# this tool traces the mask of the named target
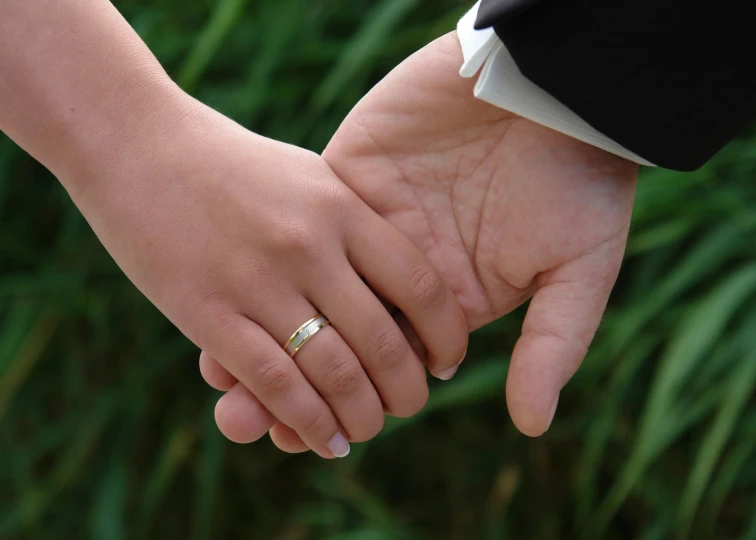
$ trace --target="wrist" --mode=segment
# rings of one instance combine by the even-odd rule
[[[181,94],[149,50],[112,4],[106,0],[61,0],[54,2],[4,2],[0,22],[0,129],[56,174],[73,192],[78,189],[79,170],[85,166],[119,156],[114,150],[119,144],[130,143],[153,122],[164,117],[163,108]]]
[[[75,153],[56,174],[82,213],[90,221],[144,220],[144,212],[150,212],[161,203],[175,204],[187,193],[212,189],[214,183],[223,184],[222,175],[218,173],[219,166],[233,150],[234,138],[229,145],[229,129],[236,129],[241,134],[250,134],[246,130],[172,85],[145,88],[145,99],[133,101],[134,105],[127,109],[128,117],[107,137],[82,137]],[[251,154],[257,154],[258,147],[254,144],[249,146]],[[255,144],[262,144],[265,138],[254,136]]]
[[[58,136],[60,143],[48,166],[69,192],[74,200],[94,182],[99,182],[102,176],[113,170],[128,170],[173,140],[182,119],[191,113],[193,100],[163,73],[147,76],[80,114],[72,111],[72,118],[64,123]]]

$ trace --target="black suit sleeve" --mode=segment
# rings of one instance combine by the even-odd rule
[[[752,37],[756,8],[749,0],[721,0],[714,2],[686,0],[482,0],[475,28],[493,27],[512,55],[523,75],[552,95],[600,132],[652,163],[675,170],[693,170],[704,164],[756,116],[756,41]]]

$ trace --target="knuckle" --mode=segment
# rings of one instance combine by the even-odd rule
[[[429,267],[425,266],[421,266],[412,270],[408,280],[411,296],[420,307],[427,308],[439,307],[444,301],[446,292],[443,280],[436,272]]]
[[[186,296],[189,301],[188,308],[195,310],[207,311],[212,313],[216,313],[222,311],[224,305],[227,304],[225,295],[215,286],[211,286],[204,283],[207,278],[200,278],[197,282],[193,291]]]
[[[323,439],[322,435],[330,428],[330,415],[323,411],[314,411],[304,418],[302,425],[302,432],[310,436],[315,439]],[[332,427],[329,431],[335,431]]]
[[[186,336],[201,349],[206,349],[217,343],[225,337],[223,336],[232,335],[236,331],[238,324],[237,316],[223,306],[219,294],[214,293],[203,296],[189,312],[202,314],[207,320],[212,321],[212,324],[201,324],[190,327],[185,330]]]
[[[389,371],[399,366],[406,358],[408,345],[401,333],[393,329],[380,331],[374,335],[374,359],[373,364],[375,369],[380,372]]]
[[[358,391],[363,379],[363,373],[361,368],[358,363],[349,361],[348,359],[342,359],[329,368],[325,375],[324,384],[326,392],[330,395],[339,396],[349,395]]]
[[[276,362],[264,365],[260,368],[258,375],[259,383],[264,390],[271,393],[284,393],[292,388],[294,381],[294,374],[289,366],[285,364]]]
[[[294,253],[300,256],[304,256],[308,257],[314,255],[318,249],[313,242],[313,235],[310,233],[311,229],[306,223],[298,222],[293,222],[286,224],[281,224],[280,228],[271,233],[270,241],[274,244],[276,250],[289,254]]]
[[[266,230],[265,249],[277,257],[284,257],[307,263],[314,263],[321,259],[326,252],[333,247],[330,235],[320,233],[326,226],[320,220],[320,215],[316,215],[304,208],[297,216],[288,216],[284,219],[280,219],[275,226]],[[277,259],[273,258],[269,260],[275,261]]]

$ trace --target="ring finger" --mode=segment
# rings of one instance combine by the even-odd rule
[[[371,439],[382,429],[384,417],[383,406],[375,389],[358,359],[333,326],[329,324],[316,330],[293,356],[293,360],[305,376],[328,404],[346,432],[350,441],[359,442]],[[276,307],[258,315],[260,322],[264,321],[263,327],[282,345],[293,336],[301,324],[318,315],[318,310],[302,297],[296,299],[288,298],[266,303]]]

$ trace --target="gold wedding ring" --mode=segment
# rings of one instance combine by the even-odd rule
[[[307,321],[295,331],[283,347],[286,353],[293,359],[295,355],[303,346],[306,342],[320,330],[331,323],[323,314],[318,314]]]

